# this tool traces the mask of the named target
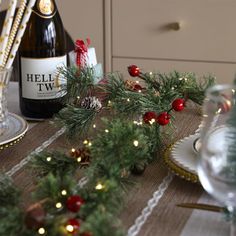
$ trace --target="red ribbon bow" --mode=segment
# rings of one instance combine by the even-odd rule
[[[75,52],[77,53],[76,58],[76,62],[78,67],[84,67],[86,65],[87,61],[87,57],[88,47],[90,44],[90,39],[88,38],[86,39],[87,45],[86,44],[83,40],[78,39],[77,41],[76,39],[75,48]]]

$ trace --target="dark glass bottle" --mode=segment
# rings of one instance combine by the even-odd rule
[[[67,60],[66,55],[66,48],[65,31],[56,4],[54,0],[37,0],[34,7],[20,46],[19,53],[20,69],[19,84],[20,106],[21,111],[24,116],[30,119],[42,119],[51,117],[62,108],[61,97],[65,95],[65,93],[60,93],[60,76],[58,73],[58,66],[66,65]]]

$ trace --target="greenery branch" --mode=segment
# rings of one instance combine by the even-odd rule
[[[110,74],[102,83],[94,84],[93,77],[93,69],[85,67],[86,68],[62,68],[60,72],[67,78],[67,94],[64,101],[66,105],[56,116],[55,121],[60,125],[66,128],[67,134],[72,138],[82,134],[91,135],[92,126],[102,111],[112,112],[114,118],[109,121],[109,117],[100,119],[102,123],[98,128],[95,136],[81,146],[76,147],[63,153],[58,151],[43,152],[34,156],[30,164],[32,169],[37,175],[37,186],[33,194],[34,205],[25,210],[20,205],[21,200],[18,191],[6,176],[0,178],[0,215],[3,220],[0,224],[0,235],[14,235],[18,234],[26,236],[44,234],[55,236],[66,236],[70,235],[87,236],[95,235],[100,236],[109,235],[120,236],[126,234],[119,219],[124,197],[127,193],[132,183],[130,175],[143,173],[147,164],[151,162],[163,143],[162,123],[158,122],[158,116],[145,122],[144,115],[150,112],[157,115],[166,112],[168,116],[173,110],[172,101],[177,98],[191,99],[198,104],[202,103],[204,90],[213,83],[212,77],[205,78],[203,83],[198,84],[197,79],[194,74],[182,74],[175,72],[170,74],[150,73],[142,74],[141,78],[145,81],[145,87],[141,87],[129,81],[124,81],[122,75],[118,73]],[[84,185],[77,184],[82,174],[85,178]],[[86,166],[86,171],[80,170]]]

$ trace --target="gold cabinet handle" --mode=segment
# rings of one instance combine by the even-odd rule
[[[181,28],[181,23],[179,22],[174,22],[167,24],[165,28],[170,30],[179,31]]]

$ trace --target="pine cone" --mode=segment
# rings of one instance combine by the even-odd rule
[[[93,96],[88,96],[90,97],[85,97],[82,101],[81,103],[81,107],[87,109],[93,109],[97,111],[100,111],[102,107],[102,105],[100,101],[95,97]]]
[[[46,213],[43,208],[41,204],[37,203],[35,204],[30,206],[26,211],[25,219],[25,223],[27,227],[27,228],[32,229],[37,229],[43,226],[45,221]]]

